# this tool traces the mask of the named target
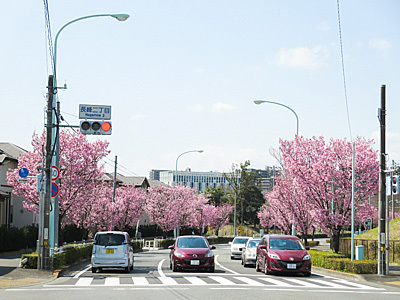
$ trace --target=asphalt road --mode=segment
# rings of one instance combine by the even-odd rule
[[[400,299],[400,289],[384,287],[367,283],[362,283],[320,274],[313,272],[312,276],[307,278],[300,275],[266,275],[256,272],[255,268],[242,266],[240,260],[230,260],[229,245],[218,245],[214,252],[217,263],[215,273],[197,272],[172,272],[169,268],[169,250],[148,251],[136,254],[135,259],[134,270],[128,274],[118,270],[106,270],[93,274],[89,264],[83,264],[74,270],[63,273],[59,278],[43,283],[15,288],[0,289],[0,299],[21,299],[29,297],[29,299],[109,299],[127,298],[148,299],[242,299],[308,299],[355,299]]]

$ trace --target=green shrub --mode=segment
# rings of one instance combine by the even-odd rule
[[[310,250],[309,252],[311,255],[312,265],[316,267],[352,273],[359,274],[377,274],[377,261],[373,260],[357,260],[351,261],[346,255],[342,254],[338,254],[324,251]]]
[[[27,258],[27,262],[25,263],[23,267],[29,269],[37,269],[38,253],[36,252],[34,252],[30,254],[24,254],[21,256],[21,260]]]

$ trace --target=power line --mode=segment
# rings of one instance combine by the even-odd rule
[[[51,32],[50,18],[49,15],[48,2],[47,0],[43,0],[44,7],[45,23],[45,28],[48,44],[49,48],[49,52],[52,68],[51,67],[53,75],[54,73],[54,61],[53,44]]]
[[[347,92],[346,79],[345,75],[344,58],[343,51],[342,34],[340,16],[340,9],[339,0],[337,0],[337,11],[338,19],[339,35],[340,43],[341,55],[342,71],[343,81],[345,100],[347,112],[347,118],[350,136],[351,140],[353,140],[351,127],[349,110]]]

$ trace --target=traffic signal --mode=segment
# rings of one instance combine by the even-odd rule
[[[392,194],[398,194],[399,192],[399,175],[393,175],[392,178]]]
[[[92,121],[86,120],[80,122],[80,130],[82,134],[95,135],[111,135],[112,131],[112,123],[109,121]]]

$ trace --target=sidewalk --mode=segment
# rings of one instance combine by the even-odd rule
[[[366,283],[365,282],[373,284],[378,284],[393,288],[400,288],[400,266],[393,264],[389,266],[389,275],[365,274],[357,274],[347,273],[315,267],[312,267],[315,272],[320,273],[324,275],[342,278],[344,279],[353,280]],[[325,251],[329,252],[330,248],[330,244],[326,242],[326,238],[322,239],[314,239],[321,243],[317,246],[310,248],[316,250]]]
[[[0,288],[9,288],[18,286],[22,286],[34,284],[42,282],[44,283],[52,280],[57,276],[52,271],[32,269],[27,269],[19,268],[20,259],[23,252],[11,252],[0,257]]]

